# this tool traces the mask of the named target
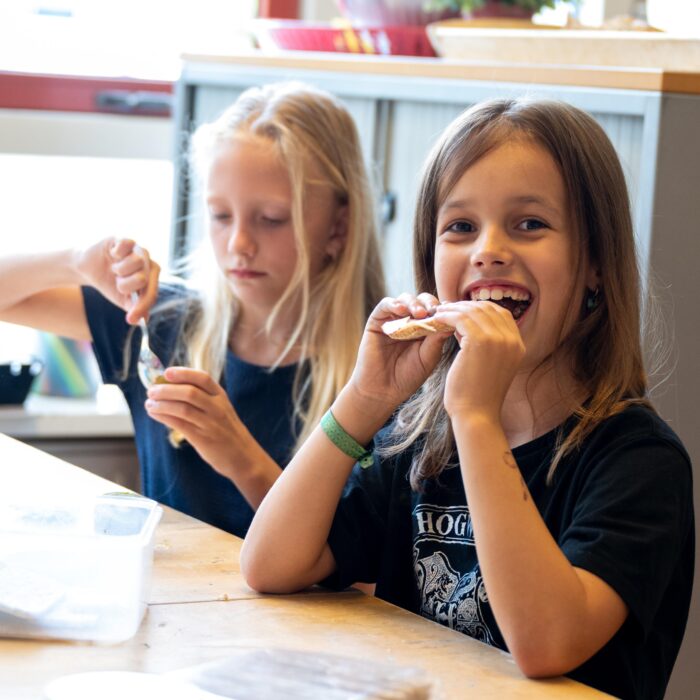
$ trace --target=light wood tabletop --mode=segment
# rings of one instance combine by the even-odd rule
[[[317,587],[292,596],[259,595],[246,586],[237,563],[242,540],[167,508],[156,532],[153,575],[147,613],[133,639],[112,645],[60,641],[0,639],[0,697],[16,700],[41,699],[47,682],[65,674],[92,671],[132,671],[164,673],[208,661],[221,660],[241,649],[291,649],[314,653],[333,653],[369,661],[381,661],[423,670],[432,681],[435,700],[463,698],[591,698],[608,696],[563,677],[539,681],[525,679],[508,654],[353,589],[336,594]],[[114,484],[0,434],[0,487],[37,493],[58,489],[88,497],[115,490]]]

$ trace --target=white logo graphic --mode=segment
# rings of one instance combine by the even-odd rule
[[[420,597],[420,612],[424,616],[485,643],[495,645],[494,640],[484,618],[484,608],[488,608],[488,599],[478,564],[462,575],[451,563],[448,553],[453,552],[462,558],[463,550],[455,549],[456,544],[469,548],[474,546],[473,533],[468,510],[465,506],[455,507],[443,507],[421,504],[414,511],[414,569]]]

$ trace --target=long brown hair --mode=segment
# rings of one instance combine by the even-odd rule
[[[562,102],[521,98],[491,100],[472,107],[455,119],[443,134],[426,161],[414,219],[414,265],[417,290],[437,294],[434,266],[437,211],[464,172],[490,151],[510,140],[526,139],[544,148],[556,162],[565,186],[574,251],[574,276],[570,300],[583,286],[588,261],[599,270],[600,287],[595,308],[569,304],[568,317],[562,322],[557,349],[542,363],[557,367],[561,358],[568,362],[586,400],[571,400],[571,412],[580,418],[569,434],[561,432],[549,472],[550,479],[563,456],[577,448],[601,420],[616,413],[632,402],[649,405],[640,334],[640,284],[628,194],[623,171],[613,145],[599,124],[589,114]],[[459,347],[453,338],[446,343],[441,362],[417,394],[400,409],[385,454],[395,454],[416,443],[411,472],[411,486],[419,491],[424,480],[437,477],[454,457],[455,444],[450,422],[443,405],[445,377]]]

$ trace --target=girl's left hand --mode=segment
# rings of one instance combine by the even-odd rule
[[[203,371],[185,367],[170,367],[165,370],[166,383],[156,384],[149,388],[145,406],[150,417],[172,429],[178,430],[206,462],[219,473],[230,478],[235,467],[235,456],[245,450],[245,441],[253,439],[241,421],[224,390],[210,375]]]
[[[447,374],[444,398],[444,405],[451,418],[477,414],[499,422],[505,397],[524,356],[525,347],[515,320],[508,310],[492,302],[476,301],[461,301],[441,305],[434,317],[454,327],[460,348]]]

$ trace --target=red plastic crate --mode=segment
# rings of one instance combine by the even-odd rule
[[[254,32],[260,48],[264,50],[293,50],[385,55],[426,56],[435,58],[436,54],[429,40],[424,26],[407,25],[403,26],[367,27],[348,26],[316,23],[311,24],[301,20],[257,20],[254,24]]]

